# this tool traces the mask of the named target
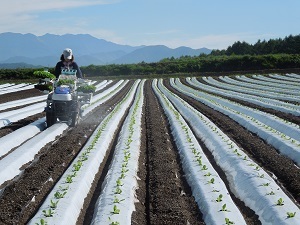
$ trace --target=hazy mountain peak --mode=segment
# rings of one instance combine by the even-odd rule
[[[59,35],[47,33],[43,35],[38,36],[28,33],[29,34],[24,34],[10,32],[0,33],[0,63],[24,63],[34,65],[41,65],[49,67],[55,66],[64,48],[72,48],[76,61],[78,64],[83,66],[92,64],[97,65],[115,63],[126,64],[126,63],[153,62],[159,61],[164,58],[171,57],[179,57],[183,55],[198,55],[202,53],[210,53],[210,50],[204,48],[202,49],[194,49],[182,46],[175,49],[169,48],[163,45],[143,46],[136,46],[122,45],[96,38],[88,34],[71,34]]]

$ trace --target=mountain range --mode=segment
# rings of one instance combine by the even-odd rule
[[[62,35],[46,34],[41,36],[37,36],[33,34],[24,34],[7,32],[5,33],[0,33],[0,68],[7,68],[26,67],[54,67],[59,60],[64,48],[72,48],[76,63],[77,62],[80,66],[95,65],[118,64],[127,64],[143,62],[149,63],[152,62],[157,62],[164,58],[177,58],[183,56],[196,56],[202,54],[208,54],[212,51],[206,48],[194,49],[187,47],[180,47],[173,49],[167,47],[163,45],[147,46],[135,46],[123,45],[96,38],[88,34],[68,34]]]

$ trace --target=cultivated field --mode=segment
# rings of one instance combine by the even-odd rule
[[[46,129],[44,108],[47,96],[33,88],[33,84],[4,84],[0,86],[0,224],[146,224],[213,224],[217,225],[228,224],[279,224],[297,225],[300,219],[300,74],[269,75],[174,78],[146,80],[104,80],[93,83],[97,88],[90,105],[85,105],[82,120],[73,129],[62,123],[58,123]]]

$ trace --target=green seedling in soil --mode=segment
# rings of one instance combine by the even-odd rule
[[[234,224],[234,222],[232,220],[231,222],[229,218],[225,218],[225,224],[227,225]]]
[[[80,155],[80,159],[81,161],[85,161],[89,158],[85,155],[81,156]]]
[[[44,216],[47,217],[52,217],[54,213],[51,209],[47,209],[49,210],[43,210]]]
[[[198,165],[201,166],[202,166],[202,162],[201,158],[197,158]]]
[[[118,179],[116,182],[117,186],[123,186],[122,181],[121,183],[121,179]]]
[[[40,223],[35,223],[35,225],[47,225],[47,223],[44,219],[40,219]]]
[[[200,156],[201,152],[195,152],[194,155],[195,153],[195,157],[199,157],[202,158],[202,156]],[[195,151],[196,151],[196,150],[195,149]]]
[[[221,193],[216,200],[217,202],[221,202],[222,201],[222,197],[223,197]]]
[[[268,193],[266,194],[268,195],[274,195],[276,194],[272,191]]]
[[[203,176],[211,176],[212,175],[209,171],[208,173]]]
[[[211,178],[211,180],[207,182],[210,184],[214,184],[214,180],[215,182],[214,178]]]
[[[111,223],[108,225],[120,225],[120,223],[116,221],[114,221],[109,217],[109,221],[111,221],[112,221]]]
[[[229,212],[229,210],[225,207],[227,207],[225,203],[223,206],[222,204],[222,208],[221,211],[225,211]]]
[[[50,208],[54,209],[57,208],[57,203],[58,205],[59,200],[55,201],[51,200],[50,203]]]
[[[259,178],[264,178],[264,174],[260,174],[262,175],[259,175]]]
[[[122,168],[122,169],[121,173],[125,173],[129,171],[129,169]]]
[[[75,171],[79,171],[82,165],[82,163],[83,162],[79,161],[75,164],[73,164],[74,170]]]
[[[291,218],[295,217],[296,212],[287,212],[287,218]]]
[[[220,190],[215,190],[214,188],[213,192],[220,192]]]
[[[55,198],[58,199],[63,198],[67,192],[66,191],[62,193],[61,193],[57,191],[54,195]]]
[[[262,184],[262,186],[269,186],[271,184],[269,183],[266,183]]]
[[[72,175],[68,175],[66,178],[66,183],[72,183],[73,181],[73,176]]]
[[[66,187],[59,186],[59,188],[61,191],[65,191],[69,189],[69,185],[65,186]]]
[[[120,209],[117,208],[117,205],[114,205],[113,210],[113,212],[111,213],[115,214],[119,214],[120,213]]]
[[[203,165],[202,170],[207,170],[208,169],[206,165]]]
[[[122,191],[118,185],[115,191],[115,194],[121,194],[122,192]]]
[[[129,158],[130,160],[130,155],[132,154],[129,153],[124,156],[124,161],[127,162],[128,162]]]
[[[76,170],[74,173],[69,176],[74,177],[77,175],[77,174]]]
[[[121,173],[121,175],[119,179],[124,179],[126,177],[125,173]]]
[[[114,196],[114,201],[112,202],[117,203],[121,203],[119,202],[126,200],[124,199],[120,199],[116,197],[118,196]]]
[[[284,202],[282,198],[279,198],[277,201],[277,205],[280,206],[284,205]]]
[[[116,221],[115,221],[110,224],[111,225],[120,225],[120,223]]]

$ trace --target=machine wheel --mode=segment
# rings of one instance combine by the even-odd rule
[[[79,119],[79,113],[77,112],[73,112],[71,117],[70,126],[72,127],[76,126],[77,123],[78,125]]]
[[[56,120],[57,120],[55,116],[52,112],[47,112],[46,114],[46,118],[47,128],[53,125],[54,123],[55,125]]]

